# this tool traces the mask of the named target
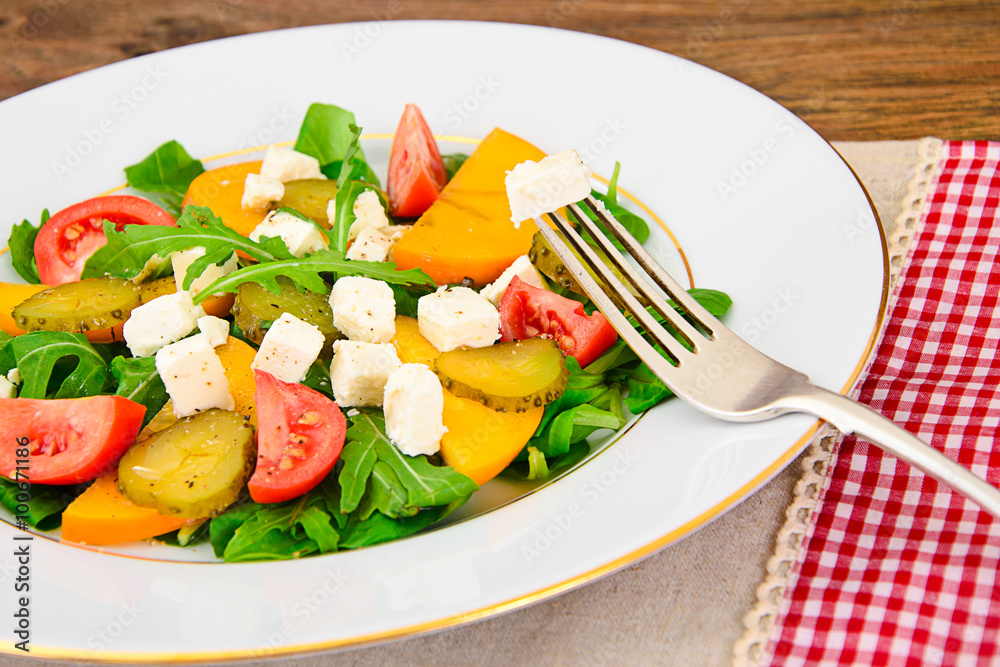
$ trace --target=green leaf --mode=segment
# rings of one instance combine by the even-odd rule
[[[120,232],[115,229],[113,224],[106,221],[104,227],[107,243],[96,251],[86,262],[82,278],[110,275],[125,279],[136,277],[152,256],[166,257],[172,252],[198,247],[206,248],[206,255],[193,262],[186,275],[194,280],[208,264],[226,260],[233,252],[240,251],[261,263],[294,258],[279,238],[262,239],[259,243],[255,242],[224,225],[208,208],[188,206],[178,220],[178,227],[150,225],[128,225]]]
[[[266,506],[252,515],[237,527],[224,549],[223,558],[228,562],[298,558],[321,549],[319,543],[310,536],[309,531],[320,536],[326,549],[332,544],[335,550],[339,538],[328,514],[313,503],[310,494],[298,499],[284,503]],[[303,516],[309,527],[308,533],[303,522]]]
[[[34,242],[39,231],[50,217],[47,209],[41,213],[41,221],[37,227],[31,224],[29,220],[24,220],[19,224],[12,226],[7,245],[10,253],[12,265],[14,269],[22,279],[31,284],[41,284],[38,273],[36,260],[34,254]]]
[[[423,530],[444,518],[467,500],[467,497],[458,499],[446,505],[421,510],[412,516],[394,519],[377,512],[364,520],[358,520],[356,513],[349,524],[339,546],[344,549],[350,549],[366,547],[412,535]]]
[[[466,476],[449,467],[432,465],[425,456],[405,456],[389,440],[385,433],[384,418],[379,414],[372,412],[361,412],[352,418],[352,424],[369,439],[373,441],[376,454],[379,460],[389,464],[408,494],[408,504],[415,507],[426,507],[447,504],[457,499],[467,497],[478,489],[478,485]]]
[[[29,525],[43,531],[48,531],[59,527],[63,510],[80,494],[86,485],[69,485],[65,486],[32,484],[17,482],[0,477],[0,504],[10,512]],[[19,515],[18,506],[22,504],[25,492],[30,498],[24,503],[28,508],[27,514]],[[16,497],[21,493],[21,501]]]
[[[335,198],[335,218],[332,222],[332,228],[329,235],[331,248],[342,251],[346,250],[350,227],[356,219],[353,209],[355,201],[363,192],[371,187],[368,183],[358,180],[350,180],[344,185],[340,187]]]
[[[340,459],[344,464],[338,477],[341,488],[341,495],[339,511],[344,514],[351,512],[357,508],[365,492],[368,479],[378,458],[374,449],[375,438],[371,436],[371,432],[355,427],[353,423],[347,434],[348,441],[343,448]]]
[[[391,467],[383,461],[376,461],[368,480],[368,488],[359,509],[361,520],[367,519],[376,510],[392,518],[415,515],[419,508],[408,505],[408,493]]]
[[[138,163],[125,168],[125,173],[128,184],[137,190],[148,193],[160,193],[166,208],[176,218],[180,213],[180,205],[192,181],[205,171],[201,162],[191,157],[178,142],[171,140],[161,145],[148,156]]]
[[[318,360],[310,366],[301,384],[306,386],[323,394],[329,398],[334,399],[328,364]]]
[[[318,551],[323,554],[337,551],[340,537],[338,532],[332,527],[330,514],[314,505],[307,508],[297,516],[297,521],[302,527],[305,533],[317,546]]]
[[[628,394],[624,401],[625,406],[634,414],[640,414],[673,395],[669,388],[644,364],[639,364],[636,368],[623,371],[623,375],[627,380]]]
[[[527,480],[537,480],[546,479],[549,475],[549,471],[545,454],[535,447],[528,447],[528,460],[529,472],[527,476]]]
[[[718,290],[702,288],[693,288],[687,291],[692,296],[715,317],[722,318],[728,311],[733,303],[731,297],[727,294]]]
[[[214,294],[225,292],[236,292],[241,284],[249,282],[259,283],[272,293],[281,294],[282,288],[276,279],[280,276],[287,277],[303,289],[315,292],[325,292],[328,288],[320,273],[334,273],[339,276],[360,275],[398,285],[410,287],[433,287],[433,280],[420,269],[397,271],[394,263],[348,260],[342,252],[330,249],[319,251],[300,259],[294,258],[251,265],[237,270],[209,284],[194,297],[195,305]]]
[[[624,420],[612,412],[600,409],[590,404],[586,403],[559,413],[552,422],[547,434],[547,438],[541,439],[531,439],[538,449],[548,456],[556,456],[568,453],[571,444],[586,439],[596,430],[605,429],[616,430],[624,425]]]
[[[301,126],[294,150],[315,157],[321,165],[327,165],[337,160],[343,160],[352,141],[353,133],[350,126],[357,124],[353,113],[334,105],[315,103],[308,108]],[[365,161],[364,154],[359,149],[360,158]]]
[[[212,545],[214,554],[219,558],[223,557],[226,547],[233,538],[238,528],[250,518],[263,510],[267,506],[253,502],[229,508],[223,513],[211,519],[209,529],[209,538]]]
[[[101,394],[107,377],[107,365],[105,359],[89,342],[83,334],[56,332],[38,331],[21,335],[3,345],[10,345],[24,383],[18,395],[23,398],[73,398]],[[73,369],[64,376],[65,368],[59,369],[59,361],[68,358]]]
[[[590,453],[590,445],[585,439],[572,444],[567,453],[558,456],[546,457],[545,454],[533,447],[529,448],[528,456],[534,459],[528,458],[522,461],[517,461],[506,468],[501,474],[505,478],[520,481],[530,481],[536,479],[548,479],[574,466],[585,458]],[[548,468],[543,477],[543,468]]]
[[[465,163],[469,156],[468,154],[460,153],[452,153],[454,154],[442,155],[442,159],[444,163],[448,182],[452,179],[461,166]]]
[[[144,428],[149,422],[163,407],[169,398],[163,382],[157,371],[155,364],[155,357],[132,357],[117,356],[110,362],[110,371],[118,385],[116,395],[124,397],[146,406],[146,411],[142,425]]]

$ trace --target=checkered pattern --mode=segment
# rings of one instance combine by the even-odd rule
[[[846,437],[827,473],[826,484],[805,547],[800,551],[796,578],[787,591],[767,649],[773,665],[1000,665],[1000,522],[930,478],[861,440]],[[1000,142],[958,142],[946,144],[947,155],[939,166],[939,179],[924,209],[923,222],[897,287],[897,299],[875,358],[858,387],[859,398],[995,485],[1000,485],[1000,353],[1000,216]]]

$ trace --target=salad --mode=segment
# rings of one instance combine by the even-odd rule
[[[269,148],[263,159],[209,170],[173,140],[124,170],[129,187],[148,196],[99,196],[13,227],[8,243],[10,261],[25,283],[0,286],[0,500],[21,528],[62,529],[61,539],[98,546],[152,538],[180,547],[207,541],[224,561],[284,559],[365,547],[417,533],[442,520],[497,474],[516,480],[542,480],[586,458],[594,432],[614,429],[670,396],[670,392],[624,344],[528,222],[513,226],[503,186],[505,173],[520,163],[545,157],[534,145],[497,128],[469,155],[442,155],[418,108],[408,104],[395,133],[385,185],[366,160],[353,113],[332,105],[315,103],[307,111],[293,149]],[[617,165],[606,193],[593,192],[641,242],[650,235],[646,221],[617,204]],[[691,292],[719,317],[732,303],[723,292],[700,289]]]

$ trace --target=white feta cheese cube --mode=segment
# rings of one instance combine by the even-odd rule
[[[395,302],[391,287],[383,281],[357,276],[345,276],[335,281],[329,299],[332,310],[333,325],[350,340],[373,343],[388,343],[395,334]]]
[[[591,192],[590,180],[591,170],[573,149],[547,156],[538,162],[529,160],[517,165],[513,170],[507,172],[505,184],[512,215],[511,219],[518,228],[521,221],[554,211],[561,207],[585,199]]]
[[[213,408],[233,410],[235,406],[221,362],[205,334],[200,333],[164,347],[155,354],[155,365],[173,404],[174,415],[180,418]]]
[[[492,344],[500,337],[499,324],[499,314],[497,308],[483,296],[468,287],[450,287],[422,297],[418,301],[418,327],[420,332],[438,351],[445,352],[461,347],[484,347]]]
[[[123,335],[126,343],[133,356],[140,357],[151,356],[164,346],[183,338],[196,329],[198,318],[206,316],[200,305],[194,306],[190,292],[181,290],[171,294],[163,295],[133,309],[123,328]]]
[[[230,329],[228,321],[214,316],[205,315],[197,320],[197,325],[201,333],[205,335],[209,343],[214,347],[222,345],[226,343],[228,339]]]
[[[393,345],[339,340],[333,344],[334,355],[330,367],[331,384],[335,399],[340,407],[363,406],[381,406],[386,382],[390,374],[402,365]]]
[[[314,157],[286,148],[270,145],[266,151],[260,171],[260,175],[278,180],[283,183],[294,180],[307,179],[325,179],[319,161]]]
[[[223,264],[219,265],[214,264],[207,267],[202,272],[192,283],[188,290],[193,296],[216,280],[233,272],[238,269],[238,259],[235,251]],[[190,266],[199,258],[205,255],[206,251],[205,247],[195,247],[186,250],[170,253],[170,258],[173,270],[177,291],[185,290],[183,284]]]
[[[15,398],[18,394],[16,384],[9,381],[7,377],[0,375],[0,398]]]
[[[14,385],[18,385],[22,383],[22,377],[20,372],[18,368],[14,366],[6,375],[6,379]]]
[[[348,240],[353,240],[359,235],[362,229],[369,227],[379,229],[390,224],[376,192],[369,189],[361,193],[355,200],[352,209],[356,218],[352,223],[348,233]],[[328,211],[328,218],[332,220],[330,216]]]
[[[284,185],[281,180],[263,175],[251,173],[246,176],[241,203],[242,210],[261,210],[266,209],[272,204],[281,200],[284,195]]]
[[[318,357],[326,339],[317,326],[302,320],[285,311],[266,332],[251,366],[252,369],[258,369],[269,373],[282,381],[296,383],[300,382],[304,379],[309,368]]]
[[[526,283],[534,287],[545,288],[544,282],[527,255],[522,255],[515,260],[495,281],[482,289],[480,293],[494,305],[498,306],[505,290],[509,285],[512,279],[516,276]]]
[[[385,261],[393,244],[389,238],[373,227],[364,227],[346,253],[347,259],[377,262]]]
[[[327,243],[319,227],[311,221],[304,220],[286,211],[273,211],[251,232],[249,238],[257,243],[264,237],[280,237],[292,255],[300,258],[328,247]]]
[[[385,416],[386,432],[389,438],[403,454],[410,456],[434,454],[439,451],[441,438],[448,430],[443,424],[443,390],[437,375],[422,363],[407,363],[391,373],[385,384],[383,406]]]

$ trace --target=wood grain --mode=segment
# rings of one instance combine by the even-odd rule
[[[338,2],[315,0],[228,0],[149,2],[122,0],[2,0],[0,12],[0,100],[75,73],[134,56],[186,44],[251,32],[321,23],[423,18],[507,21],[552,26],[615,37],[680,55],[737,78],[779,101],[831,140],[909,139],[932,134],[947,139],[1000,139],[1000,1],[952,2],[945,0],[797,0],[724,0],[713,2],[659,2],[655,0],[496,0],[489,2],[446,0],[361,0]]]

